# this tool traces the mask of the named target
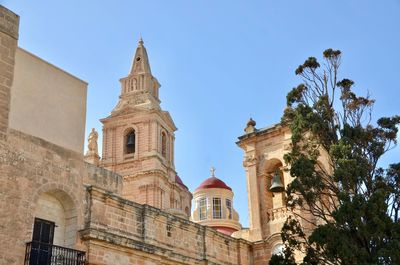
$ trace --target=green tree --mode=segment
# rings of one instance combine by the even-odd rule
[[[290,174],[293,180],[287,187],[287,206],[295,212],[286,222],[282,230],[282,238],[286,247],[283,255],[273,256],[269,264],[294,264],[294,251],[304,252],[303,264],[400,264],[400,163],[391,165],[386,169],[379,167],[379,159],[396,145],[400,116],[379,118],[375,123],[372,118],[372,109],[374,102],[369,96],[363,97],[357,96],[353,90],[354,82],[348,79],[339,79],[339,67],[341,63],[341,51],[329,49],[323,52],[324,63],[322,67],[315,57],[310,57],[296,69],[295,73],[302,78],[302,83],[290,91],[287,96],[287,107],[282,118],[282,124],[290,127],[292,134],[292,149],[285,157],[285,161],[290,167]]]

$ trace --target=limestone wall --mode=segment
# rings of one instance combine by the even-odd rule
[[[87,83],[54,66],[32,54],[20,48],[16,50],[14,81],[12,88],[9,127],[43,139],[79,153],[83,153],[85,128]]]
[[[151,254],[145,260],[149,262],[141,264],[207,264],[239,264],[251,264],[251,257],[250,252],[251,246],[249,242],[224,235],[208,227],[202,226],[147,205],[140,205],[94,187],[88,187],[90,215],[86,221],[85,229],[81,233],[82,238],[88,246],[90,264],[107,264],[111,254],[116,259],[124,260],[128,265],[130,259],[136,259],[140,256]],[[113,252],[103,250],[112,246]]]

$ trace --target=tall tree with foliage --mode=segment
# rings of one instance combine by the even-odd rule
[[[293,179],[286,190],[287,198],[287,205],[294,213],[286,222],[282,230],[282,238],[285,244],[284,254],[272,257],[270,264],[294,264],[294,251],[301,251],[304,255],[303,264],[400,264],[400,163],[391,165],[386,169],[379,167],[379,159],[396,145],[400,116],[379,118],[375,123],[372,118],[372,108],[375,102],[369,97],[357,96],[353,90],[354,82],[348,79],[339,79],[339,69],[341,62],[341,51],[329,49],[323,52],[324,63],[322,67],[315,57],[310,57],[296,69],[295,73],[302,78],[302,83],[290,91],[287,96],[287,106],[282,121],[283,125],[290,127],[292,134],[292,149],[285,157],[285,161],[290,167],[290,174]]]

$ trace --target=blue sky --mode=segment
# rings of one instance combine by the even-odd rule
[[[153,75],[161,82],[160,95],[163,109],[170,112],[178,128],[176,135],[176,170],[192,191],[207,177],[211,166],[216,166],[216,175],[232,187],[235,193],[234,207],[238,210],[243,225],[247,226],[247,200],[245,174],[242,164],[243,153],[235,144],[250,116],[256,120],[258,128],[278,122],[285,106],[285,98],[288,91],[301,81],[294,75],[294,69],[309,56],[319,57],[326,48],[340,49],[343,53],[341,76],[355,80],[356,91],[365,94],[368,90],[377,101],[374,110],[374,117],[400,114],[400,92],[400,0],[346,0],[260,1],[214,0],[192,1],[185,0],[109,1],[44,1],[2,0],[2,4],[21,16],[19,46],[79,77],[89,83],[87,110],[87,134],[93,126],[101,133],[100,118],[106,117],[117,102],[120,88],[118,79],[128,74],[138,39],[142,35],[149,55]],[[384,158],[383,164],[399,161],[400,150],[397,148]]]

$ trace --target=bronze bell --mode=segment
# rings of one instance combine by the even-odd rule
[[[128,137],[127,144],[125,145],[129,148],[133,148],[135,145],[135,138],[134,134],[130,134]]]
[[[283,192],[285,189],[280,177],[280,173],[279,170],[276,170],[272,179],[270,188],[269,189],[270,191],[275,193],[279,192]]]

